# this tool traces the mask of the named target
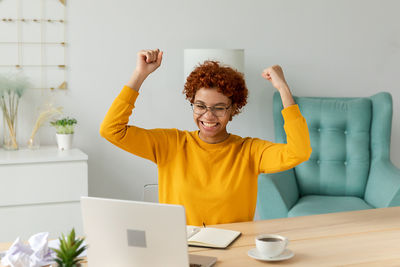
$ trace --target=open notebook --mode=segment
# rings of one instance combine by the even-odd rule
[[[214,228],[207,227],[187,226],[187,238],[189,246],[195,246],[217,248],[225,248],[229,246],[236,238],[240,236],[241,232],[230,230]]]

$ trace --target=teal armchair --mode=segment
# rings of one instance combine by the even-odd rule
[[[368,98],[335,98],[295,97],[295,100],[307,122],[309,128],[311,144],[313,150],[309,160],[288,171],[272,174],[260,174],[258,180],[258,191],[257,208],[260,219],[268,219],[367,209],[396,206],[400,206],[400,170],[391,164],[390,157],[390,144],[392,113],[392,99],[389,93],[382,92]],[[282,105],[279,94],[275,92],[273,100],[273,111],[276,143],[286,143],[286,137],[283,127],[284,122],[281,113]]]

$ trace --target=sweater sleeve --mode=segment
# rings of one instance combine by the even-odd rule
[[[153,129],[149,130],[134,126],[128,124],[134,105],[139,93],[127,86],[124,87],[109,109],[100,127],[100,135],[116,146],[133,154],[147,159],[159,164],[166,160],[176,147],[178,133],[176,129]]]
[[[284,124],[284,128],[287,138],[287,143],[285,144],[274,143],[260,140],[256,146],[257,147],[255,151],[256,155],[256,159],[259,159],[259,163],[258,168],[260,173],[271,173],[283,171],[290,169],[309,159],[312,151],[307,124],[304,118],[301,114],[298,105],[292,105],[282,110],[282,114],[285,122]]]

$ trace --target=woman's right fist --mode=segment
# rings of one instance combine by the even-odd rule
[[[282,68],[278,65],[274,65],[264,70],[261,75],[262,75],[262,77],[271,82],[274,87],[279,91],[284,88],[287,88],[288,86],[286,82]]]
[[[147,76],[154,71],[161,65],[163,52],[158,49],[154,50],[142,50],[137,53],[137,60],[136,69],[135,71],[139,73],[141,75]]]

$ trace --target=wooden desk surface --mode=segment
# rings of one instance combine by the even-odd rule
[[[211,226],[218,228],[237,230],[242,232],[242,236],[238,239],[227,249],[214,249],[190,247],[189,252],[195,254],[213,256],[219,258],[215,267],[256,266],[376,266],[400,266],[400,207],[389,208],[309,216],[229,224]],[[263,233],[274,233],[286,236],[290,241],[288,248],[294,252],[295,256],[291,259],[279,262],[266,262],[258,261],[247,256],[247,251],[255,246],[254,240],[255,236]],[[6,250],[10,244],[0,244],[0,250]]]
[[[400,266],[400,207],[358,211],[279,219],[220,225],[214,227],[242,231],[242,236],[226,250],[190,248],[190,253],[213,256],[219,258],[216,267],[231,266],[331,266]],[[247,251],[255,246],[255,236],[262,233],[271,233],[278,234],[288,237],[290,241],[288,248],[294,252],[295,256],[291,259],[279,262],[268,262],[258,261],[247,256]]]

